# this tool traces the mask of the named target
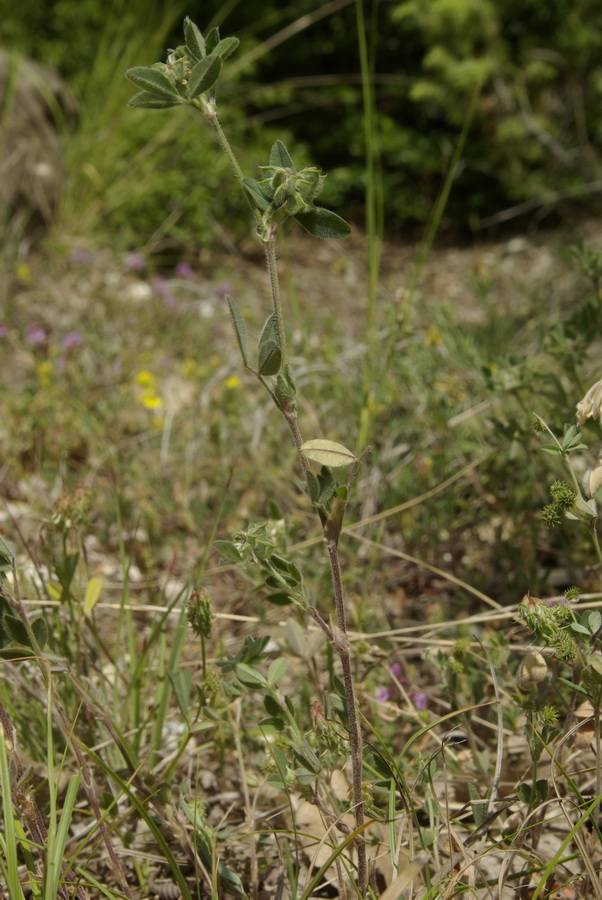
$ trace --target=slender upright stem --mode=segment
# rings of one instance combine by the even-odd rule
[[[362,782],[362,738],[359,724],[352,668],[347,633],[345,603],[337,544],[335,540],[326,540],[330,563],[332,582],[335,595],[336,618],[338,627],[334,645],[340,657],[343,673],[343,679],[346,695],[351,756],[354,811],[356,829],[361,829],[365,822]],[[358,857],[358,888],[363,895],[367,886],[367,869],[366,848],[363,835],[359,835],[356,842]]]

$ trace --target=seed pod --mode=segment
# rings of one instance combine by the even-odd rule
[[[602,485],[602,461],[600,458],[594,465],[586,471],[583,480],[583,485],[584,491],[587,497],[590,498],[594,497],[597,492]]]
[[[546,677],[548,668],[544,656],[538,651],[532,651],[523,659],[519,667],[517,675],[517,682],[518,686],[521,691],[527,691],[531,685],[535,685],[541,683]]]
[[[595,728],[593,719],[594,713],[594,708],[591,702],[586,700],[575,710],[575,717],[578,722],[582,723],[575,733],[574,740],[574,745],[576,749],[587,749],[593,740],[595,733]]]

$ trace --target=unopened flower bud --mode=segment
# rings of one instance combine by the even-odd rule
[[[548,668],[544,656],[538,651],[533,651],[526,656],[522,661],[519,667],[517,675],[517,683],[521,691],[527,691],[531,685],[535,685],[541,683],[546,677]]]

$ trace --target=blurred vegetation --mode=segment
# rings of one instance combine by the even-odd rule
[[[292,133],[311,159],[330,172],[325,204],[342,207],[361,223],[365,182],[365,122],[358,43],[358,8],[363,12],[378,117],[369,138],[379,158],[387,229],[426,223],[441,188],[462,128],[470,125],[442,226],[462,231],[514,220],[517,215],[566,214],[569,210],[599,208],[600,149],[602,142],[602,10],[596,0],[551,0],[546,4],[508,0],[445,0],[393,2],[338,0],[325,4],[304,0],[283,8],[272,2],[206,1],[186,4],[186,12],[203,24],[219,24],[224,34],[236,33],[242,40],[232,78],[223,89],[240,148],[244,148],[251,175],[276,134],[285,139]],[[183,119],[175,127],[172,116],[148,125],[146,117],[123,109],[131,90],[122,78],[125,66],[146,63],[180,41],[184,5],[96,0],[26,0],[18,7],[0,0],[0,41],[59,68],[80,97],[82,116],[71,150],[72,183],[65,210],[65,229],[80,232],[100,223],[127,243],[156,239],[181,240],[192,233],[205,243],[215,231],[215,221],[234,227],[246,217],[238,202],[226,192],[221,211],[208,201],[222,179],[206,140]],[[189,174],[195,169],[201,174],[191,192]],[[474,108],[471,122],[466,122],[468,108]]]

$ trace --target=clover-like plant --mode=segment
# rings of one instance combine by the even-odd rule
[[[236,535],[234,541],[217,541],[217,548],[225,561],[243,566],[257,565],[264,571],[266,587],[279,595],[280,600],[297,604],[318,623],[340,658],[343,677],[351,761],[357,854],[357,889],[362,896],[366,891],[368,878],[365,844],[362,834],[364,826],[364,800],[362,790],[362,743],[347,632],[346,612],[338,548],[350,488],[355,481],[364,452],[359,458],[337,442],[319,437],[304,442],[298,422],[296,381],[289,360],[276,260],[276,239],[287,219],[294,218],[304,229],[317,238],[344,238],[350,234],[350,226],[333,212],[315,204],[326,178],[316,166],[296,169],[292,157],[281,140],[273,145],[267,165],[261,166],[263,177],[259,180],[245,176],[218,119],[215,89],[224,64],[240,42],[234,37],[221,38],[216,27],[204,35],[188,17],[184,23],[184,44],[169,52],[165,63],[128,69],[127,76],[141,91],[130,100],[130,106],[159,110],[184,105],[212,127],[251,208],[255,220],[258,238],[264,245],[271,297],[271,310],[259,337],[256,354],[251,353],[246,325],[235,299],[228,297],[228,305],[243,363],[263,386],[288,425],[306,481],[307,492],[320,521],[328,554],[336,609],[329,624],[315,608],[305,592],[303,578],[295,564],[280,555],[265,534],[265,529],[256,525]],[[240,671],[242,684],[249,682],[248,666]],[[343,484],[332,470],[349,472]]]

